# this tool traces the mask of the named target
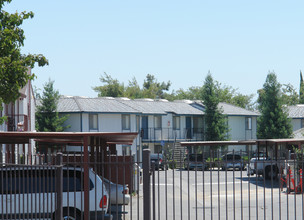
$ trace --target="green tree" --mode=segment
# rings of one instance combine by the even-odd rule
[[[261,115],[258,119],[257,130],[257,137],[261,139],[278,138],[287,138],[291,137],[292,133],[292,128],[290,120],[286,112],[283,108],[282,103],[281,85],[277,82],[277,78],[275,73],[269,73],[263,86],[263,89],[259,90],[258,107]]]
[[[36,115],[36,128],[38,131],[45,132],[59,132],[64,131],[65,127],[66,128],[70,126],[63,126],[64,122],[68,119],[68,115],[63,116],[59,118],[59,114],[57,111],[57,107],[60,96],[59,91],[54,89],[54,81],[49,80],[44,86],[43,94],[41,96],[40,103],[37,108]]]
[[[299,98],[299,102],[300,104],[304,104],[304,85],[302,73],[300,70],[300,85]]]
[[[20,27],[26,19],[33,18],[34,15],[33,12],[29,12],[15,13],[11,14],[3,10],[4,5],[11,2],[13,0],[0,0],[0,103],[8,103],[13,102],[20,97],[19,90],[25,86],[28,81],[34,79],[35,75],[34,74],[30,75],[27,72],[28,68],[33,68],[37,62],[38,66],[43,66],[49,63],[47,60],[42,54],[37,55],[27,54],[28,55],[21,54],[21,48],[24,44],[25,37],[23,29]]]
[[[98,97],[123,97],[124,95],[124,85],[120,83],[117,79],[113,79],[111,76],[106,73],[104,73],[104,76],[102,75],[101,74],[100,81],[106,85],[93,87],[93,90],[98,93]]]
[[[143,95],[145,98],[162,99],[166,96],[165,95],[164,91],[168,91],[171,85],[171,83],[169,80],[166,84],[165,82],[159,83],[156,79],[154,75],[148,74],[145,79],[143,85]]]
[[[254,94],[248,95],[244,95],[240,93],[235,89],[229,86],[222,86],[218,81],[214,81],[214,90],[217,96],[218,96],[219,102],[224,102],[232,104],[249,110],[254,110],[255,101],[254,103],[253,101]],[[179,89],[176,93],[174,99],[181,99],[198,100],[202,100],[202,91],[203,87],[191,87],[187,90]]]
[[[181,99],[196,100],[202,100],[202,87],[195,86],[191,86],[193,87],[188,88],[188,90],[179,89],[176,93],[175,98],[176,99],[183,100]]]
[[[227,140],[228,138],[228,129],[227,120],[223,114],[222,113],[222,109],[219,109],[219,98],[216,93],[216,86],[214,81],[210,73],[209,72],[207,76],[205,79],[202,92],[202,97],[205,108],[205,117],[206,131],[205,136],[206,134],[206,140],[211,141],[220,141]]]
[[[131,99],[143,98],[142,90],[141,89],[137,82],[136,78],[134,77],[131,82],[130,80],[129,83],[125,90],[125,96]]]
[[[284,84],[282,87],[282,104],[290,106],[291,105],[295,105],[299,103],[299,95],[295,88],[290,84]]]
[[[216,93],[218,97],[220,102],[224,102],[232,104],[249,110],[253,110],[254,108],[254,104],[255,104],[252,100],[254,96],[253,94],[249,95],[243,95],[236,90],[238,89],[235,89],[230,86],[223,86],[217,81],[216,80],[215,85]]]

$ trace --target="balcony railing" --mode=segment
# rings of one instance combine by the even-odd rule
[[[181,129],[163,128],[159,129],[153,128],[144,128],[143,127],[141,137],[142,135],[142,140],[146,142],[155,142],[164,140],[165,141],[186,141],[184,140],[191,141],[200,141],[204,140],[204,133],[203,128]]]

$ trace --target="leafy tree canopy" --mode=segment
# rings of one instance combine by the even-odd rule
[[[124,96],[124,85],[117,80],[118,79],[113,79],[111,76],[106,73],[105,72],[103,77],[103,74],[100,78],[100,81],[106,85],[93,87],[93,90],[98,93],[98,97],[120,97]]]
[[[168,92],[171,85],[171,81],[165,82],[158,82],[154,75],[148,74],[141,88],[135,78],[132,79],[126,87],[116,79],[114,79],[106,73],[100,77],[100,81],[104,84],[101,86],[93,87],[93,90],[97,92],[99,97],[111,96],[112,97],[127,97],[132,99],[141,98],[166,99],[170,101],[177,100],[187,99],[192,100],[201,100],[204,98],[202,96],[203,86],[193,86],[186,90],[180,89],[175,92],[170,93]],[[214,91],[220,102],[224,102],[232,104],[246,109],[253,110],[254,108],[255,102],[252,102],[254,95],[243,95],[238,92],[237,89],[227,86],[222,86],[218,81],[214,81]]]
[[[25,37],[23,29],[20,27],[23,23],[24,20],[31,18],[34,16],[33,12],[28,12],[17,13],[11,14],[3,10],[4,5],[11,2],[13,0],[0,0],[0,103],[6,103],[7,104],[16,100],[20,97],[19,90],[25,86],[29,80],[34,79],[35,75],[34,74],[30,75],[28,73],[28,68],[33,68],[37,62],[38,66],[43,66],[49,63],[47,60],[42,54],[36,55],[31,54],[25,55],[21,53],[21,48],[24,44]],[[0,117],[0,125],[7,119],[4,117]],[[0,104],[0,112],[2,109],[2,105]]]
[[[31,18],[34,16],[33,12],[24,12],[11,14],[3,10],[5,3],[9,3],[13,0],[0,0],[0,98],[2,102],[7,103],[13,102],[18,99],[20,95],[19,90],[27,84],[28,80],[34,79],[35,75],[28,75],[27,70],[29,67],[33,69],[36,63],[40,66],[43,66],[49,63],[47,60],[42,54],[36,55],[29,54],[27,55],[21,54],[21,47],[24,46],[24,39],[25,41],[24,31],[20,27],[23,23],[24,20]]]
[[[171,85],[171,83],[169,80],[166,84],[165,82],[159,83],[155,77],[154,75],[148,74],[145,79],[143,85],[143,94],[144,98],[152,98],[157,99],[157,98],[161,99],[165,98],[165,96],[164,91],[168,91]]]
[[[299,103],[299,95],[294,87],[290,84],[284,84],[282,87],[282,104],[285,105],[292,106],[290,105],[295,105]]]

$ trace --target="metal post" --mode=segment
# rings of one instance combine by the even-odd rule
[[[57,167],[56,169],[57,187],[57,204],[56,219],[62,219],[63,213],[63,178],[63,174],[62,161],[63,161],[62,157],[62,153],[60,152],[58,152],[56,158],[56,163]]]
[[[89,202],[90,204],[89,195],[89,161],[88,144],[88,138],[86,135],[83,140],[84,142],[84,162],[83,166],[84,170],[84,220],[88,220],[89,218]]]
[[[144,150],[143,151],[143,198],[144,204],[143,202],[144,214],[144,219],[146,220],[150,220],[151,218],[151,201],[150,178],[150,149],[146,149]]]
[[[155,162],[152,162],[151,166],[152,178],[152,196],[153,194],[152,202],[153,200],[152,208],[152,212],[153,220],[155,220],[156,216],[156,211],[155,213],[156,208],[155,197],[156,197],[155,192]],[[159,175],[159,172],[158,173]],[[159,178],[158,179],[159,181]],[[159,193],[159,190],[158,191]]]

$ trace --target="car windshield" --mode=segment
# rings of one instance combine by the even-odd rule
[[[232,155],[234,154],[229,154],[222,156],[222,160],[241,160],[241,156],[236,154]]]
[[[264,152],[261,152],[257,153],[253,153],[252,156],[253,158],[258,157],[267,157],[266,153]]]
[[[189,161],[202,161],[203,160],[203,156],[200,154],[190,154],[189,157]]]
[[[163,157],[163,155],[161,154],[152,154],[151,153],[150,158],[155,160],[159,158],[162,159]]]

